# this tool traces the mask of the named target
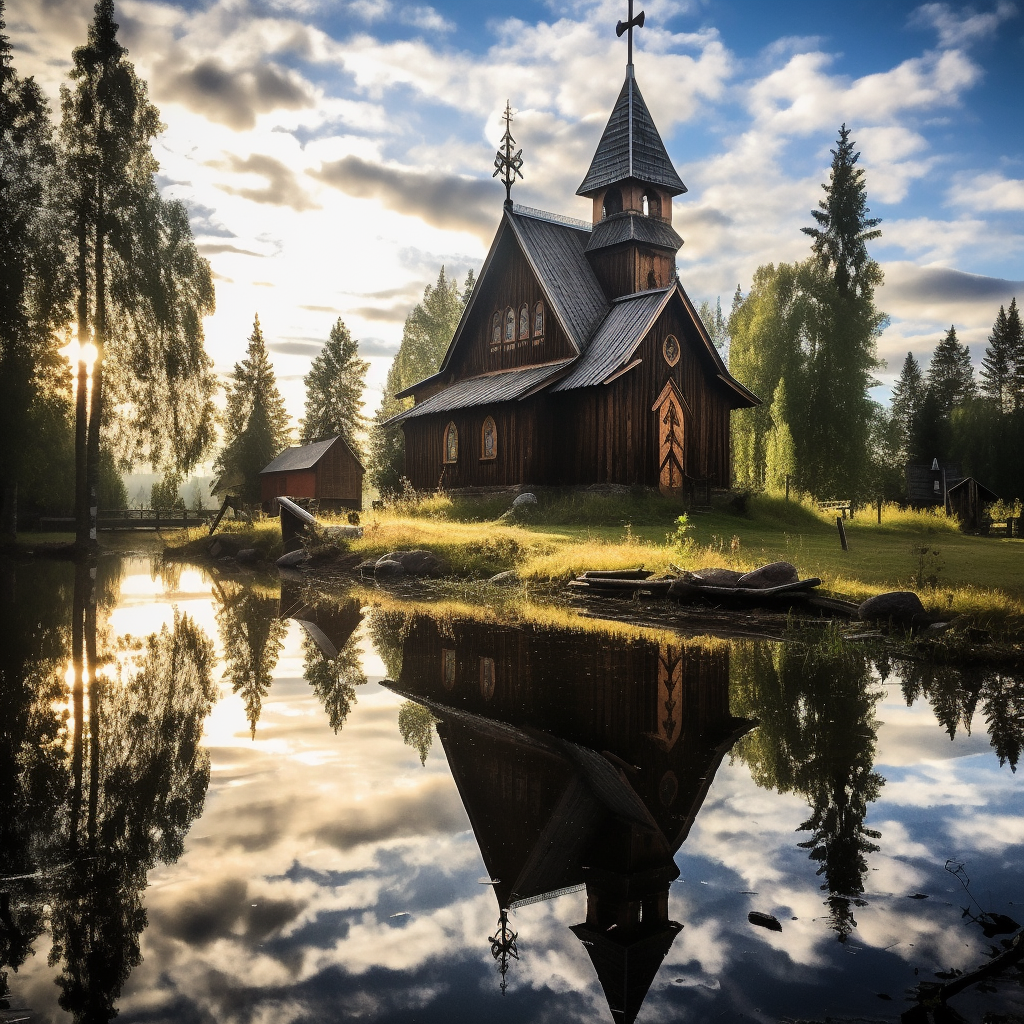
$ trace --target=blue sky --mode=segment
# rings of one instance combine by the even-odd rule
[[[514,132],[527,162],[515,198],[532,206],[587,218],[589,204],[574,196],[622,81],[626,45],[613,34],[625,0],[421,4],[400,0],[122,0],[116,5],[122,36],[168,127],[155,145],[165,191],[189,203],[198,240],[217,274],[218,312],[206,323],[210,350],[223,373],[239,358],[258,310],[291,413],[302,415],[301,378],[337,316],[343,317],[372,361],[368,407],[372,411],[406,314],[442,266],[460,277],[480,267],[500,214],[502,189],[490,176],[506,97],[517,112]],[[892,320],[879,345],[888,384],[909,349],[926,358],[952,322],[978,362],[998,306],[1024,291],[1024,10],[1014,3],[756,2],[749,0],[651,0],[635,43],[637,79],[689,192],[675,202],[674,223],[686,241],[679,258],[679,275],[694,300],[722,298],[726,310],[737,283],[746,289],[758,264],[804,258],[808,240],[800,232],[819,197],[839,124],[848,122],[863,156],[872,213],[883,218],[883,237],[872,249],[887,274],[878,302]],[[55,100],[73,46],[84,39],[90,0],[9,0],[8,24],[21,72],[35,74]]]

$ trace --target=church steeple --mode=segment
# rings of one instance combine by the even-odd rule
[[[576,194],[592,199],[594,231],[585,251],[610,300],[633,292],[669,286],[675,277],[675,254],[684,242],[672,227],[672,198],[687,191],[669,156],[634,76],[631,48],[632,28],[644,25],[643,11],[634,19],[630,0],[629,20],[618,24],[617,33],[630,32],[630,60],[626,69],[626,77],[588,171]]]

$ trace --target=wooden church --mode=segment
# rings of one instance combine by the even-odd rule
[[[730,483],[729,427],[731,410],[758,405],[760,400],[731,376],[677,276],[675,257],[683,241],[673,226],[673,198],[687,191],[670,159],[637,84],[630,55],[625,81],[578,194],[593,200],[592,224],[512,204],[510,184],[522,161],[508,130],[495,165],[505,172],[506,199],[502,217],[474,291],[437,373],[400,393],[415,405],[392,419],[405,434],[405,474],[417,489],[606,483],[648,486],[679,496]]]

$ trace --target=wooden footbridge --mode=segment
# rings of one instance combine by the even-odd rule
[[[101,510],[98,515],[98,530],[103,531],[149,531],[172,530],[205,526],[214,519],[218,510],[164,510],[140,508]],[[40,532],[74,532],[76,527],[74,516],[54,517],[43,516],[38,520]]]

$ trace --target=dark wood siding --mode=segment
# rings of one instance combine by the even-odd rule
[[[643,362],[610,383],[550,397],[558,403],[555,427],[561,450],[559,482],[574,484],[602,482],[650,486],[658,485],[658,436],[653,405],[669,379],[675,382],[684,399],[685,472],[690,481],[710,481],[712,486],[725,487],[729,484],[729,428],[730,398],[726,386],[717,379],[713,364],[689,318],[680,316],[678,303],[671,303],[634,355]],[[679,340],[681,352],[677,366],[671,368],[662,356],[663,341],[670,332]]]
[[[313,468],[265,474],[261,475],[261,499],[265,503],[278,496],[314,498],[326,503],[349,508],[362,509],[362,497],[363,469],[340,438],[321,457]]]
[[[264,474],[261,479],[261,497],[264,502],[274,497],[280,496],[313,498],[317,497],[316,488],[316,473],[313,469],[296,471]]]
[[[532,314],[536,303],[544,298],[538,281],[511,231],[507,231],[487,275],[478,285],[480,292],[475,302],[470,320],[465,326],[462,342],[450,368],[449,380],[453,381],[488,372],[569,358],[577,353],[553,316],[550,308],[545,302],[545,333],[539,341],[532,336]],[[497,347],[491,345],[491,324],[494,311],[499,311],[503,333],[505,310],[511,306],[516,316],[516,339],[511,343],[501,341]],[[528,304],[531,315],[531,336],[523,341],[518,340],[518,312],[524,303]],[[427,393],[417,395],[417,400],[423,400]]]
[[[650,287],[648,276],[653,272],[655,287],[666,287],[673,279],[675,268],[675,254],[655,251],[631,245],[622,248],[600,251],[589,256],[592,267],[607,295],[613,298],[645,290]]]

